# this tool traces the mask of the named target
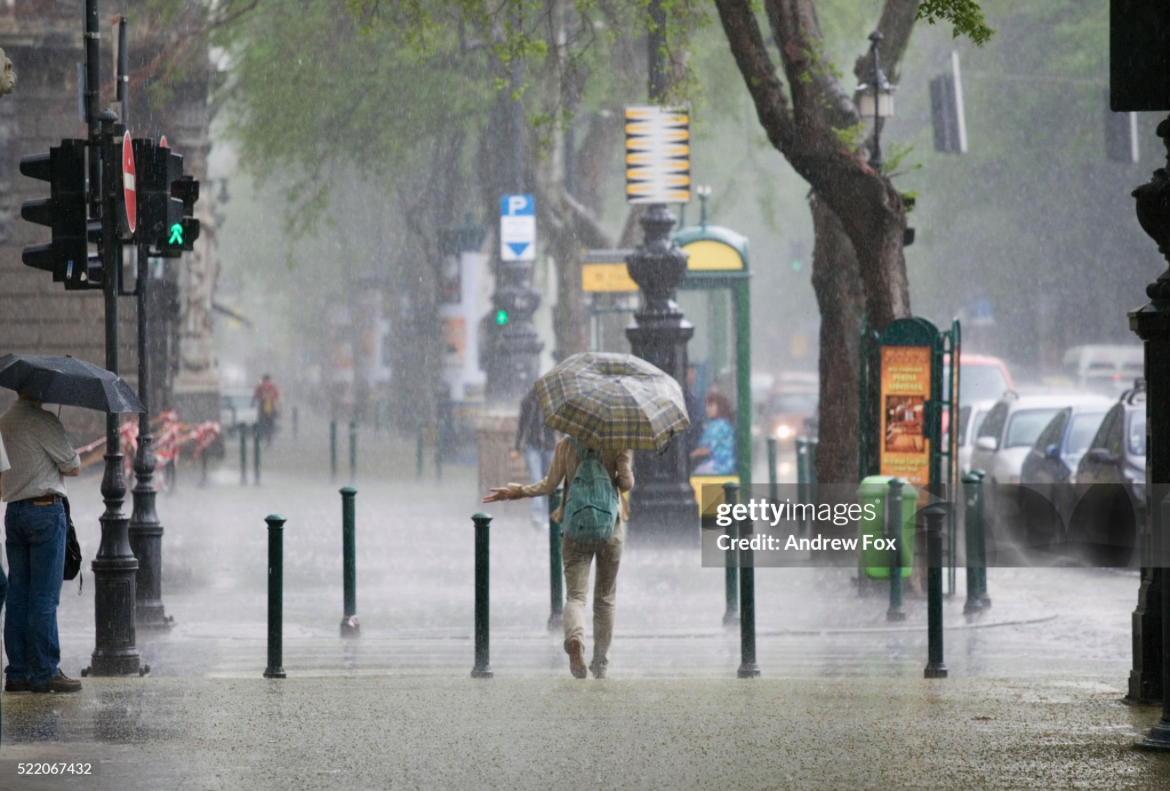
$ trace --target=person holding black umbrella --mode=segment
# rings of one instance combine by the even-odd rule
[[[80,691],[81,683],[64,675],[58,668],[60,653],[56,614],[63,578],[67,524],[63,501],[66,494],[64,479],[80,473],[80,458],[67,439],[60,419],[42,408],[42,402],[22,392],[0,419],[0,434],[8,451],[11,467],[3,476],[2,499],[8,503],[5,516],[6,542],[10,587],[4,629],[4,642],[7,658],[5,692],[68,693]]]

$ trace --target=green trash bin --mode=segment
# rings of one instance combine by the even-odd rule
[[[858,502],[863,506],[873,503],[875,516],[872,520],[864,512],[858,521],[859,529],[858,549],[860,553],[860,565],[866,577],[873,579],[889,579],[890,550],[876,548],[872,539],[885,537],[885,504],[892,476],[873,475],[862,480],[858,492]],[[907,482],[902,488],[902,578],[910,577],[913,565],[916,527],[915,516],[917,510],[918,490]],[[865,540],[867,535],[871,539],[867,548]]]

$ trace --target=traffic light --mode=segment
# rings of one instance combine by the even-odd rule
[[[171,181],[171,201],[178,200],[182,205],[182,216],[168,226],[165,244],[159,246],[160,252],[165,257],[179,257],[183,251],[191,251],[200,233],[200,220],[193,218],[194,206],[199,196],[199,182],[189,175],[183,174]],[[182,156],[172,155],[178,159],[179,174],[182,172]]]
[[[495,313],[496,325],[503,326],[507,324],[509,320],[509,314],[507,310],[501,308]]]
[[[85,140],[63,140],[60,146],[51,148],[48,154],[35,155],[22,158],[19,168],[22,175],[50,183],[50,198],[23,202],[20,215],[25,220],[50,227],[53,240],[49,243],[28,246],[23,251],[22,260],[26,265],[53,273],[53,282],[63,282],[69,290],[101,287],[101,265],[97,259],[91,262],[88,251],[85,152]]]

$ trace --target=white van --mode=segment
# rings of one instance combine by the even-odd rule
[[[1143,347],[1139,345],[1111,345],[1098,344],[1074,347],[1065,352],[1063,368],[1066,375],[1071,378],[1076,387],[1115,396],[1132,387],[1135,380],[1142,377],[1144,373]]]

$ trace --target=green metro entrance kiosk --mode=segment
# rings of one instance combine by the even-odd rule
[[[681,229],[673,235],[674,241],[688,253],[687,272],[676,296],[687,317],[695,326],[695,334],[688,346],[688,358],[700,373],[698,385],[701,391],[715,385],[736,407],[736,470],[734,475],[691,477],[698,498],[698,486],[735,481],[745,486],[751,483],[752,439],[750,308],[750,270],[747,238],[726,227],[703,223]],[[626,271],[625,259],[631,250],[590,250],[582,264],[583,291],[593,297],[591,306],[595,321],[605,313],[632,312],[635,308],[626,297],[637,292],[637,287]]]

